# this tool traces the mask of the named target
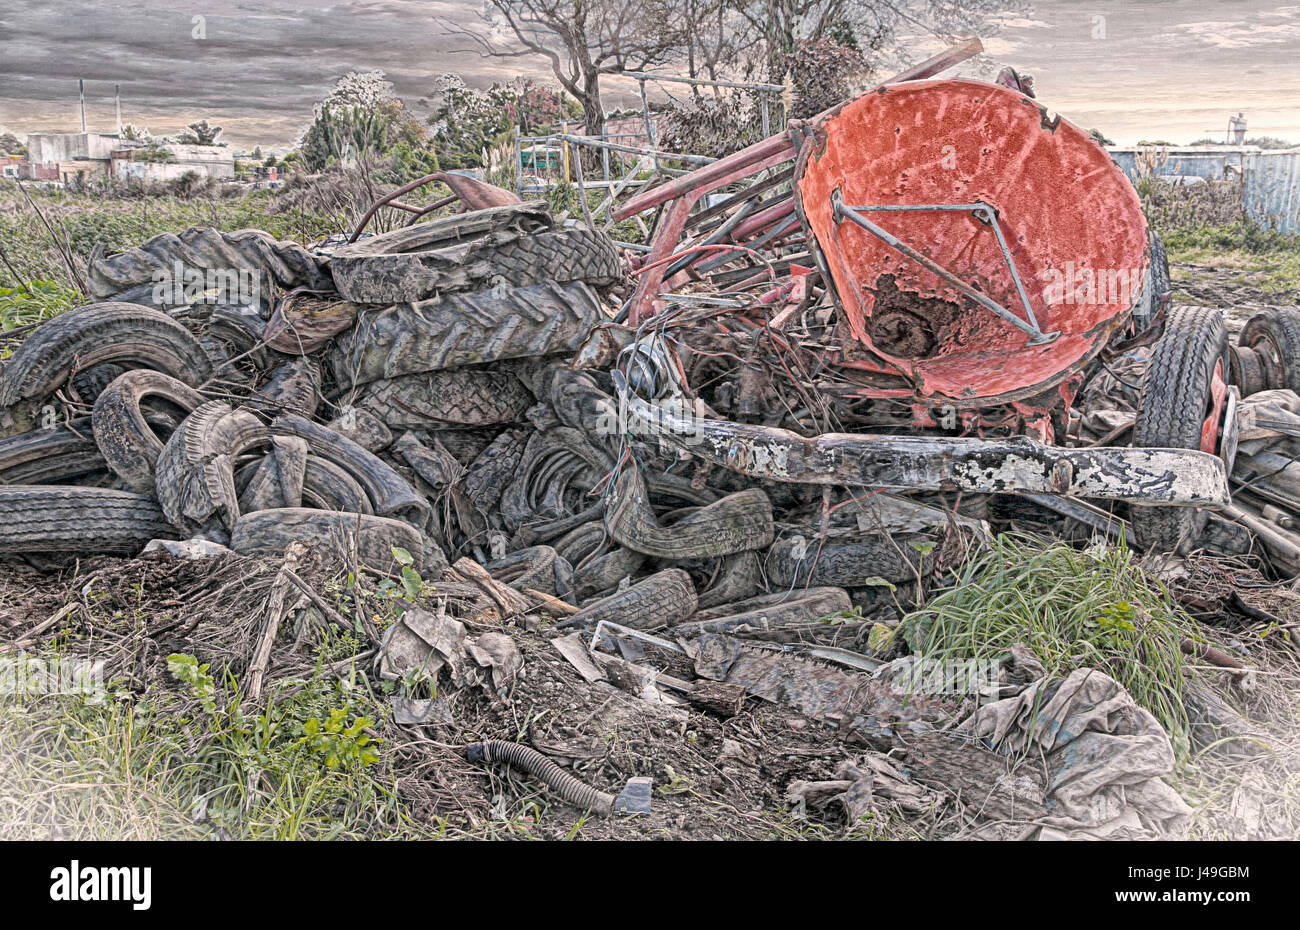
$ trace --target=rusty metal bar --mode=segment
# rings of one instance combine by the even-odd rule
[[[884,229],[864,217],[857,211],[862,208],[847,206],[838,200],[838,190],[832,200],[834,211],[838,217],[847,219],[930,271],[952,286],[965,296],[989,310],[1018,329],[1030,336],[1029,345],[1041,345],[1050,343],[1060,336],[1060,332],[1044,333],[1035,322],[1031,324],[1021,319],[1009,310],[975,289],[951,272]],[[935,205],[933,209],[953,209],[952,205]],[[971,211],[972,205],[962,205],[960,209]]]

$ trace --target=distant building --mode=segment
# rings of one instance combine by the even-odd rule
[[[211,145],[190,145],[164,143],[151,148],[155,151],[167,152],[175,161],[145,160],[145,146],[136,144],[115,149],[111,153],[111,174],[116,178],[156,181],[172,180],[193,173],[218,180],[235,180],[235,164],[233,154],[228,147]]]
[[[235,176],[233,155],[228,147],[212,145],[186,145],[175,143],[147,143],[136,140],[121,139],[115,134],[84,132],[30,133],[27,138],[28,162],[31,168],[31,177],[58,181],[66,185],[78,185],[111,178],[162,181],[178,178],[190,173],[221,180],[233,180]],[[162,161],[156,157],[164,152]]]

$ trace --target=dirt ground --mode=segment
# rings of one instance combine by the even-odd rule
[[[886,796],[875,799],[867,816],[850,825],[843,804],[799,805],[788,797],[798,782],[831,782],[870,751],[843,738],[834,728],[753,696],[731,717],[689,705],[652,704],[604,682],[588,684],[544,635],[554,620],[539,612],[504,624],[490,613],[464,609],[459,616],[471,631],[506,630],[524,656],[523,672],[503,698],[485,686],[439,689],[443,723],[403,727],[393,722],[390,697],[372,688],[368,702],[383,749],[376,777],[390,783],[407,819],[438,836],[486,838],[689,839],[861,838],[934,839],[982,835],[977,800],[922,786],[904,803]],[[63,651],[108,657],[105,675],[140,701],[179,691],[163,660],[171,653],[189,653],[246,683],[267,603],[277,583],[278,564],[237,557],[196,563],[149,555],[134,559],[93,559],[51,575],[9,565],[0,570],[0,619],[6,640],[31,650],[57,641]],[[1294,802],[1300,776],[1292,731],[1300,697],[1300,664],[1285,637],[1300,614],[1300,597],[1243,567],[1197,561],[1177,585],[1180,602],[1239,647],[1254,672],[1243,688],[1223,674],[1216,677],[1223,696],[1249,718],[1262,750],[1255,753],[1225,746],[1207,752],[1177,775],[1180,789],[1197,809],[1191,835],[1216,838],[1294,838],[1300,813]],[[626,819],[585,816],[531,777],[509,768],[467,762],[465,746],[486,738],[530,744],[597,788],[616,794],[632,776],[650,776],[655,784],[651,814]],[[306,606],[282,631],[268,667],[266,696],[257,706],[282,700],[312,674],[346,677],[360,669],[362,689],[373,684],[373,651],[357,640],[323,667],[317,647],[326,623]],[[382,630],[396,615],[372,587],[360,584],[360,599],[323,566],[308,564],[301,574],[334,609],[364,611]],[[1267,634],[1276,623],[1245,620],[1226,607],[1233,594],[1289,627]],[[412,606],[434,607],[456,599],[451,587],[432,584]],[[87,824],[68,824],[69,836],[86,835]],[[1002,836],[1013,836],[1025,825],[1001,824]],[[209,824],[198,835],[227,835]]]
[[[1250,317],[1262,310],[1281,305],[1300,305],[1300,289],[1285,289],[1280,291],[1267,285],[1265,276],[1262,272],[1219,265],[1171,262],[1171,275],[1174,287],[1174,301],[1178,303],[1217,307],[1224,310],[1231,336],[1235,337]]]

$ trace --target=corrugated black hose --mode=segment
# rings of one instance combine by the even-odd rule
[[[553,790],[565,801],[579,808],[591,810],[598,814],[606,816],[613,814],[615,796],[591,787],[564,770],[560,766],[537,750],[521,744],[495,740],[488,740],[483,742],[470,745],[466,752],[467,760],[474,762],[505,762],[536,777]]]

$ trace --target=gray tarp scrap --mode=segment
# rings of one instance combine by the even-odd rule
[[[1300,396],[1290,390],[1277,389],[1258,392],[1239,401],[1237,411],[1240,451],[1249,454],[1254,454],[1274,445],[1277,439],[1283,436],[1300,436]]]
[[[699,677],[739,686],[755,696],[789,706],[811,717],[836,724],[852,721],[854,726],[884,732],[897,725],[943,720],[951,717],[951,703],[932,696],[908,694],[870,676],[843,671],[779,650],[762,648],[735,637],[711,633],[698,636],[684,644]]]
[[[447,667],[453,686],[486,686],[488,676],[498,697],[505,698],[514,682],[522,674],[523,658],[513,640],[504,633],[489,631],[475,637],[466,635],[465,624],[443,613],[436,613],[417,607],[408,607],[384,635],[378,660],[378,670],[381,678],[395,680],[419,674],[436,681],[441,670]]]
[[[787,790],[787,803],[821,809],[832,802],[844,805],[850,823],[855,823],[879,807],[895,806],[906,812],[921,812],[936,806],[941,800],[939,793],[911,781],[895,762],[879,752],[869,752],[856,761],[844,760],[838,766],[833,781],[793,781]]]
[[[1158,721],[1109,676],[1092,669],[1078,669],[1063,680],[1041,680],[1026,687],[1019,695],[986,705],[959,724],[955,731],[983,740],[995,751],[1010,756],[1028,752],[1043,755],[1049,777],[1045,816],[1038,819],[1040,839],[1069,834],[1070,838],[1145,839],[1180,833],[1187,824],[1192,811],[1173,788],[1160,779],[1172,772],[1175,757],[1171,743]]]

